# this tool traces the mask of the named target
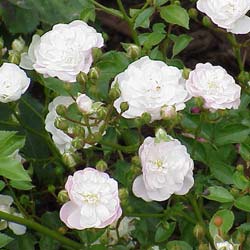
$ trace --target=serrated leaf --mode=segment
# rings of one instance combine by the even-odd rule
[[[176,24],[183,27],[187,29],[189,29],[189,17],[188,13],[185,9],[180,6],[173,4],[160,8],[160,16],[167,22],[171,24]]]

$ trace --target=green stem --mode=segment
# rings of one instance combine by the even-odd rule
[[[128,23],[131,33],[132,36],[134,41],[137,44],[135,45],[140,45],[139,43],[139,39],[136,31],[134,28],[134,25],[132,19],[128,16],[124,7],[122,3],[122,0],[117,0],[117,3],[120,10],[123,15],[123,19]]]
[[[44,226],[40,224],[30,220],[12,215],[13,214],[10,214],[0,211],[0,218],[4,220],[16,223],[27,226],[28,227],[35,230],[36,231],[54,239],[62,243],[63,244],[68,246],[72,248],[73,249],[84,249],[84,246],[81,244],[77,242],[65,237],[59,233]]]
[[[190,195],[188,196],[187,197],[191,205],[192,206],[197,220],[204,229],[206,232],[206,237],[209,242],[212,245],[210,246],[214,246],[214,242],[212,238],[207,229],[207,226],[204,220],[203,219],[202,215],[199,208],[197,201],[193,196]]]
[[[137,151],[137,150],[139,146],[139,144],[136,144],[128,146],[123,146],[121,145],[108,142],[101,140],[103,141],[98,142],[102,145],[114,148],[114,149],[119,150],[126,153],[132,153],[136,151]]]
[[[227,34],[227,37],[233,49],[234,53],[235,56],[240,70],[241,72],[244,71],[244,66],[241,55],[241,49],[238,43],[234,34]]]
[[[121,13],[120,12],[120,11],[110,8],[107,7],[101,4],[94,0],[90,0],[92,3],[103,11],[114,16],[118,17],[122,19],[123,18],[123,14]]]

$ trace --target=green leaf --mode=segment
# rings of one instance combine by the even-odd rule
[[[216,179],[225,184],[232,184],[233,182],[233,167],[221,161],[217,161],[211,160],[213,161],[209,161],[209,167],[212,174]],[[210,154],[211,156],[211,151]]]
[[[34,187],[30,182],[26,181],[19,181],[11,180],[10,183],[11,186],[16,189],[21,190],[30,190]]]
[[[166,6],[161,8],[160,12],[160,16],[167,22],[172,24],[176,24],[183,27],[187,29],[189,29],[189,17],[188,13],[185,9],[180,6],[173,4]]]
[[[0,181],[0,191],[2,191],[5,187],[5,182],[1,180]]]
[[[157,229],[155,235],[155,242],[162,242],[168,240],[168,239],[173,233],[175,229],[176,223],[174,222],[170,223],[167,223],[163,225],[160,225]]]
[[[250,128],[246,126],[239,124],[234,124],[232,125],[224,126],[215,130],[215,134],[214,136],[216,145],[220,146],[233,143],[237,143],[244,142],[250,133]]]
[[[18,136],[15,131],[0,131],[0,156],[9,156],[15,152],[17,150],[23,147],[25,143],[25,137],[23,136]]]
[[[247,140],[240,144],[239,152],[242,157],[245,161],[250,161],[250,139],[248,138]]]
[[[184,241],[180,241],[174,240],[176,241],[171,241],[167,243],[167,250],[178,250],[176,249],[181,250],[193,250],[193,249],[189,244]]]
[[[240,225],[237,229],[242,231],[245,232],[250,232],[250,223],[244,223]]]
[[[218,235],[218,228],[214,223],[215,218],[217,217],[221,217],[222,219],[222,224],[220,228],[222,235],[226,234],[232,227],[233,225],[234,219],[234,215],[232,211],[224,209],[225,210],[220,210],[215,213],[211,220],[209,224],[209,231],[212,237],[215,237],[215,235]]]
[[[96,14],[95,13],[95,7],[90,1],[86,0],[85,0],[85,5],[80,14],[80,19],[86,22],[90,21],[89,20],[93,22],[95,21]]]
[[[156,6],[160,6],[168,2],[170,0],[156,0],[155,3]]]
[[[250,184],[248,180],[244,175],[244,174],[238,171],[236,171],[233,175],[233,183],[238,189],[245,190],[249,185]]]
[[[0,157],[0,176],[3,176],[11,180],[22,181],[31,181],[30,177],[26,171],[24,169],[21,163],[16,160],[12,159],[8,157]]]
[[[38,25],[39,24],[39,20],[37,11],[34,9],[24,9],[12,4],[5,1],[4,2],[4,3],[0,5],[1,8],[3,8],[2,17],[3,20],[8,29],[11,33],[29,33],[34,31]]]
[[[8,244],[15,239],[13,239],[13,238],[8,236],[8,235],[1,233],[0,234],[0,248],[2,248]]]
[[[245,196],[237,198],[234,204],[234,206],[241,210],[248,212],[250,212],[250,197],[249,195],[245,195]]]
[[[179,36],[174,40],[173,53],[172,58],[174,57],[187,47],[189,44],[193,39],[191,36],[184,34],[183,34]]]
[[[228,190],[222,187],[218,186],[213,186],[208,188],[209,194],[210,195],[204,196],[207,199],[217,201],[223,203],[229,202],[233,202],[234,200],[234,198]]]
[[[151,16],[154,12],[154,8],[152,7],[150,7],[144,10],[137,16],[135,20],[134,29],[138,28],[136,27],[148,28],[150,24],[150,18]]]

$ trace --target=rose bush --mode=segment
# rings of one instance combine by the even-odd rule
[[[57,250],[61,249],[118,250],[250,250],[250,226],[249,222],[250,202],[250,69],[248,33],[250,29],[248,13],[250,4],[248,0],[196,0],[180,1],[172,0],[60,1],[24,0],[20,1],[4,0],[0,2],[0,226],[0,248],[6,250]]]

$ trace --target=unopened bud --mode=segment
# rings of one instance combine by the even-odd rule
[[[73,84],[68,82],[66,82],[66,84],[65,82],[63,86],[65,90],[69,92],[70,91],[72,90],[73,86]]]
[[[141,48],[139,46],[132,44],[130,45],[129,45],[127,49],[127,53],[128,57],[130,57],[132,59],[136,59],[140,56],[141,52]]]
[[[70,168],[72,168],[76,166],[77,164],[76,158],[74,154],[75,153],[66,152],[62,155],[62,159],[65,165],[66,165]]]
[[[156,131],[155,136],[155,142],[158,143],[162,141],[163,141],[167,142],[171,140],[171,139],[168,135],[166,131],[162,128],[158,128]]]
[[[85,135],[85,128],[79,125],[75,125],[77,126],[72,127],[71,131],[70,131],[72,135],[76,137],[77,136],[84,137]]]
[[[160,113],[162,118],[162,119],[167,120],[176,118],[177,114],[176,110],[174,106],[163,106],[161,109]]]
[[[245,71],[241,71],[237,78],[238,78],[238,79],[241,83],[245,83],[245,84],[250,80],[250,76],[249,73]]]
[[[195,114],[199,114],[201,112],[201,108],[199,107],[192,107],[191,109],[191,113]]]
[[[197,224],[194,228],[193,233],[197,240],[200,241],[204,238],[205,234],[205,231],[203,227],[199,224]]]
[[[200,97],[196,97],[194,98],[195,104],[196,106],[201,108],[202,106],[203,108],[204,103],[204,99]]]
[[[58,194],[57,198],[58,196],[58,202],[62,204],[68,202],[66,201],[70,201],[69,200],[68,192],[65,190],[61,190]]]
[[[100,73],[98,68],[96,67],[92,67],[94,68],[91,68],[88,74],[89,78],[93,80],[97,80],[100,76]]]
[[[202,24],[206,27],[211,27],[213,25],[210,18],[206,16],[204,16],[202,20]]]
[[[9,50],[9,55],[8,59],[10,63],[17,64],[17,66],[20,62],[20,53],[18,52],[13,50]]]
[[[68,129],[68,124],[66,120],[60,117],[57,117],[54,122],[54,126],[59,129],[64,131]]]
[[[96,165],[96,169],[102,172],[105,172],[108,168],[108,164],[103,160],[99,160]]]
[[[183,78],[187,80],[189,77],[189,75],[191,71],[192,70],[188,68],[184,68],[182,74]]]
[[[118,82],[116,82],[111,88],[109,92],[109,97],[113,100],[115,100],[119,97],[121,93],[120,91]]]
[[[17,38],[19,39],[14,39],[11,45],[12,49],[18,52],[22,52],[23,51],[25,46],[25,42],[22,38],[22,37]]]
[[[67,111],[67,107],[61,104],[59,105],[57,105],[56,109],[56,113],[60,116],[64,116]]]
[[[79,111],[83,113],[83,114],[87,114],[91,113],[92,109],[93,102],[91,98],[90,98],[85,94],[81,94],[77,97],[76,101]]]
[[[139,156],[133,156],[131,160],[132,165],[139,166],[140,166],[140,160]]]
[[[96,62],[101,58],[102,54],[103,54],[101,49],[99,48],[93,48],[92,51],[92,56],[94,60],[94,62]]]
[[[195,19],[197,19],[198,13],[198,11],[194,8],[190,8],[188,11],[188,13],[190,17],[190,18]]]
[[[98,107],[100,108],[97,108],[96,112],[98,119],[102,119],[101,120],[105,118],[106,118],[107,114],[107,108],[102,106]]]
[[[221,226],[223,223],[223,218],[219,216],[217,216],[215,217],[213,222],[216,227],[221,227]]]
[[[129,194],[128,190],[125,188],[120,188],[119,191],[119,196],[121,203],[122,204],[126,204],[128,200]]]
[[[0,37],[0,49],[1,51],[4,47],[4,41],[2,37]]]
[[[49,185],[48,186],[48,192],[53,193],[55,192],[55,186],[51,184]]]
[[[73,139],[71,143],[74,148],[77,149],[82,149],[83,148],[85,143],[84,139],[80,138],[81,137],[77,137]]]
[[[58,230],[59,233],[64,235],[65,234],[66,234],[68,230],[67,227],[61,226],[63,227],[59,227]]]
[[[208,244],[202,243],[201,243],[198,248],[198,250],[209,250],[210,249]]]
[[[141,115],[141,120],[143,123],[144,124],[149,124],[151,121],[151,115],[149,113],[145,112]]]
[[[246,237],[245,233],[241,232],[243,231],[238,230],[236,236],[236,241],[240,243],[241,244],[245,241]]]
[[[121,113],[122,113],[128,110],[129,108],[129,106],[127,102],[122,102],[120,105]]]
[[[237,171],[241,172],[242,174],[244,171],[244,166],[242,164],[238,164],[236,167]]]
[[[76,80],[77,78],[77,82],[78,82],[84,86],[85,86],[86,82],[87,82],[88,78],[87,74],[83,72],[80,72],[77,76]]]

